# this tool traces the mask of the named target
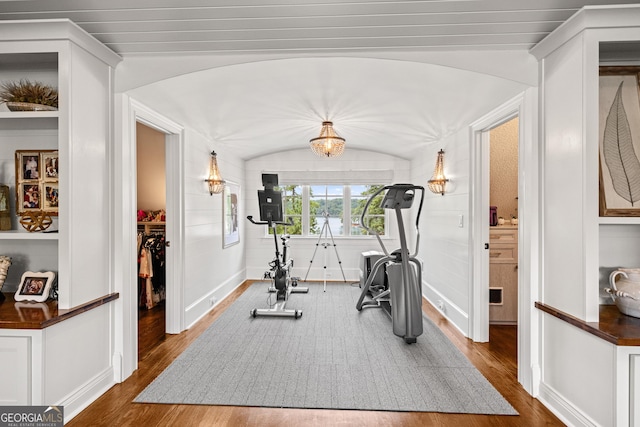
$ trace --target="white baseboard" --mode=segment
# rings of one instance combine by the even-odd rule
[[[115,385],[114,374],[113,368],[109,367],[96,376],[88,382],[65,397],[59,404],[64,406],[64,422],[65,424],[87,407],[113,386]]]
[[[541,382],[539,386],[539,394],[537,398],[542,403],[564,423],[569,426],[574,426],[595,427],[600,425],[598,424],[568,401],[553,388]]]
[[[242,270],[211,291],[206,294],[192,304],[185,308],[185,319],[186,329],[190,328],[200,320],[239,286],[244,282],[246,270]],[[215,302],[211,304],[211,298],[215,298]]]
[[[427,283],[423,281],[423,296],[455,326],[465,337],[469,337],[469,315]]]

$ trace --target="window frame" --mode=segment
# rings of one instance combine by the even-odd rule
[[[283,232],[290,235],[291,238],[298,239],[318,239],[321,234],[310,234],[310,188],[314,186],[342,186],[343,190],[343,210],[342,215],[343,233],[338,235],[332,230],[334,239],[374,239],[375,235],[371,234],[351,235],[351,220],[352,214],[351,201],[351,189],[352,185],[387,185],[382,183],[350,184],[321,183],[305,184],[288,182],[286,183],[281,183],[275,188],[283,192],[283,200],[287,198],[284,188],[288,186],[294,186],[302,188],[302,213],[291,215],[296,217],[300,217],[302,221],[301,234],[289,234],[287,231],[288,226],[282,226]],[[390,233],[388,209],[384,209],[384,234],[379,236],[383,239],[391,238]],[[283,215],[285,220],[290,216],[286,211],[286,203],[283,203]],[[269,228],[265,226],[265,236],[269,236],[270,232]]]

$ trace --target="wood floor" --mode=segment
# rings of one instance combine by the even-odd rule
[[[499,416],[433,413],[333,410],[318,410],[217,406],[148,404],[132,403],[133,399],[209,326],[251,283],[245,283],[192,328],[178,335],[169,335],[155,347],[141,357],[138,370],[124,382],[116,385],[68,423],[69,427],[102,426],[270,426],[435,426],[559,426],[564,425],[539,402],[527,394],[517,382],[516,339],[516,328],[512,326],[491,326],[490,331],[490,342],[478,344],[466,339],[431,306],[425,302],[422,307],[428,315],[510,403],[519,412],[520,416]]]
[[[159,303],[150,309],[143,308],[139,308],[138,315],[138,361],[142,360],[149,352],[153,350],[164,340],[167,335],[165,334],[166,328],[166,315],[165,302],[164,300]]]

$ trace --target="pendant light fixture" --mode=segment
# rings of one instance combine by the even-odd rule
[[[428,188],[434,193],[444,195],[445,193],[445,185],[449,180],[445,178],[444,171],[443,160],[444,162],[444,152],[442,149],[438,152],[436,164],[432,178],[428,182]]]
[[[221,175],[217,163],[217,156],[215,152],[216,151],[212,151],[210,156],[209,177],[204,181],[208,182],[209,187],[210,195],[217,194],[221,193],[224,189],[225,185],[225,181],[221,177]]]
[[[322,128],[318,137],[310,140],[310,149],[317,155],[323,157],[335,157],[339,156],[344,152],[345,144],[345,139],[341,137],[334,131],[332,121],[324,121],[322,124]]]

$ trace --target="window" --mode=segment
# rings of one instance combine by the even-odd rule
[[[275,187],[282,192],[283,204],[283,211],[285,222],[293,222],[293,226],[287,226],[277,225],[277,234],[302,235],[302,223],[303,199],[302,194],[303,190],[302,186],[296,185],[286,185],[288,186]]]
[[[278,226],[277,230],[279,234],[284,233],[291,235],[308,236],[315,236],[324,235],[330,231],[333,236],[346,237],[353,237],[364,236],[369,234],[360,223],[362,212],[371,195],[380,189],[383,185],[364,184],[360,185],[336,185],[332,184],[298,185],[281,185],[278,189],[283,192],[284,215],[286,222],[293,221],[293,226]],[[365,220],[370,228],[374,229],[381,235],[386,235],[386,218],[384,209],[380,208],[383,192],[370,204]]]
[[[331,233],[335,236],[340,236],[344,235],[344,187],[333,185],[314,185],[309,187],[309,235],[317,235],[325,232],[324,227],[329,226]]]
[[[360,224],[362,213],[367,202],[372,195],[383,187],[382,185],[357,185],[351,187],[351,235],[368,235],[367,230]],[[370,204],[365,217],[365,223],[369,228],[374,230],[380,235],[385,235],[385,214],[381,204],[385,192],[381,192]]]

